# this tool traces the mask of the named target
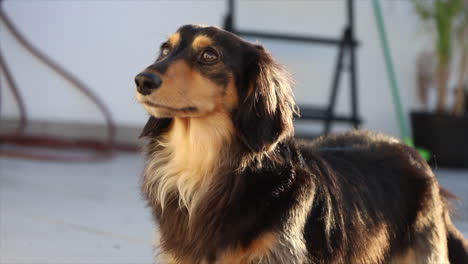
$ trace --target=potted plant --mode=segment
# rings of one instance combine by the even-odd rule
[[[412,111],[411,118],[413,136],[415,145],[429,150],[432,154],[433,160],[438,166],[459,167],[468,167],[468,114],[466,110],[466,104],[468,69],[468,0],[412,0],[418,15],[431,26],[435,39],[434,51],[422,53],[417,63],[418,71],[418,94],[425,107],[425,111]],[[432,86],[436,88],[435,108],[432,112],[428,105],[429,90]],[[449,93],[453,83],[454,89],[452,106],[448,104]]]

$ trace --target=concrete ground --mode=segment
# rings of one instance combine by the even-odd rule
[[[143,163],[140,155],[120,154],[117,158],[100,163],[80,164],[47,163],[1,158],[0,163],[0,264],[43,264],[47,263],[66,264],[131,264],[152,263],[152,232],[153,226],[149,209],[145,207],[139,193],[138,179]],[[442,185],[460,197],[460,201],[456,203],[458,214],[454,222],[468,237],[468,171],[437,169],[436,172]]]

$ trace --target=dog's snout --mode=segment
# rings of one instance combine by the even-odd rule
[[[138,92],[144,95],[148,95],[155,90],[161,86],[162,82],[161,78],[157,75],[145,72],[139,74],[135,77],[135,81],[137,88]]]

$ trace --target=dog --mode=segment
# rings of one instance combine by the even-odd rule
[[[230,264],[363,263],[468,263],[467,242],[451,222],[447,198],[430,168],[415,150],[388,136],[367,131],[353,131],[339,135],[327,135],[312,141],[302,141],[294,138],[293,119],[298,111],[291,89],[291,80],[283,69],[261,45],[249,43],[229,32],[210,26],[186,25],[180,28],[162,44],[157,60],[136,77],[137,99],[150,115],[141,135],[146,139],[145,149],[147,160],[142,177],[142,192],[151,209],[158,227],[156,233],[157,259],[163,263],[201,264],[206,263]]]

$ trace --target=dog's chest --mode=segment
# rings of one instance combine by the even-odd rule
[[[233,212],[226,211],[217,211],[215,215],[203,215],[198,219],[189,219],[188,211],[180,208],[177,203],[170,203],[162,213],[161,209],[156,210],[156,218],[160,235],[159,240],[160,244],[159,251],[178,257],[179,263],[241,264],[252,263],[264,264],[283,263],[302,263],[306,257],[304,241],[297,226],[290,220],[288,229],[296,230],[291,234],[286,234],[284,230],[271,228],[271,223],[259,222],[263,215],[246,215],[241,218],[232,217]],[[245,220],[260,225],[253,229],[245,225]],[[246,237],[247,232],[251,234],[248,239]],[[247,207],[245,211],[251,211]]]
[[[146,193],[150,200],[157,201],[164,207],[168,201],[169,197],[175,193],[180,204],[185,207],[190,209],[194,207],[211,183],[216,169],[216,162],[214,159],[214,154],[192,149],[186,149],[179,147],[176,154],[173,148],[168,148],[154,152],[145,170],[143,182],[143,191]]]
[[[195,226],[192,226],[186,212],[177,208],[172,208],[157,216],[160,233],[160,251],[167,252],[179,261],[178,263],[201,263],[220,264],[224,263],[237,264],[250,263],[255,260],[255,263],[280,263],[278,262],[269,262],[269,252],[279,244],[276,233],[270,233],[260,234],[250,242],[244,246],[233,242],[238,240],[232,238],[232,234],[220,230],[227,230],[222,226],[214,227],[210,220],[201,222]]]
[[[214,129],[205,123],[215,122],[210,119],[204,122],[200,121],[185,121],[175,119],[171,130],[150,146],[148,163],[144,173],[143,191],[151,198],[159,202],[164,206],[168,196],[172,192],[177,193],[180,203],[190,210],[201,199],[201,195],[206,192],[213,180],[215,173],[223,162],[222,153],[228,152],[228,143],[230,140],[230,131],[227,124],[221,129]],[[220,122],[225,121],[225,118],[218,118]]]

